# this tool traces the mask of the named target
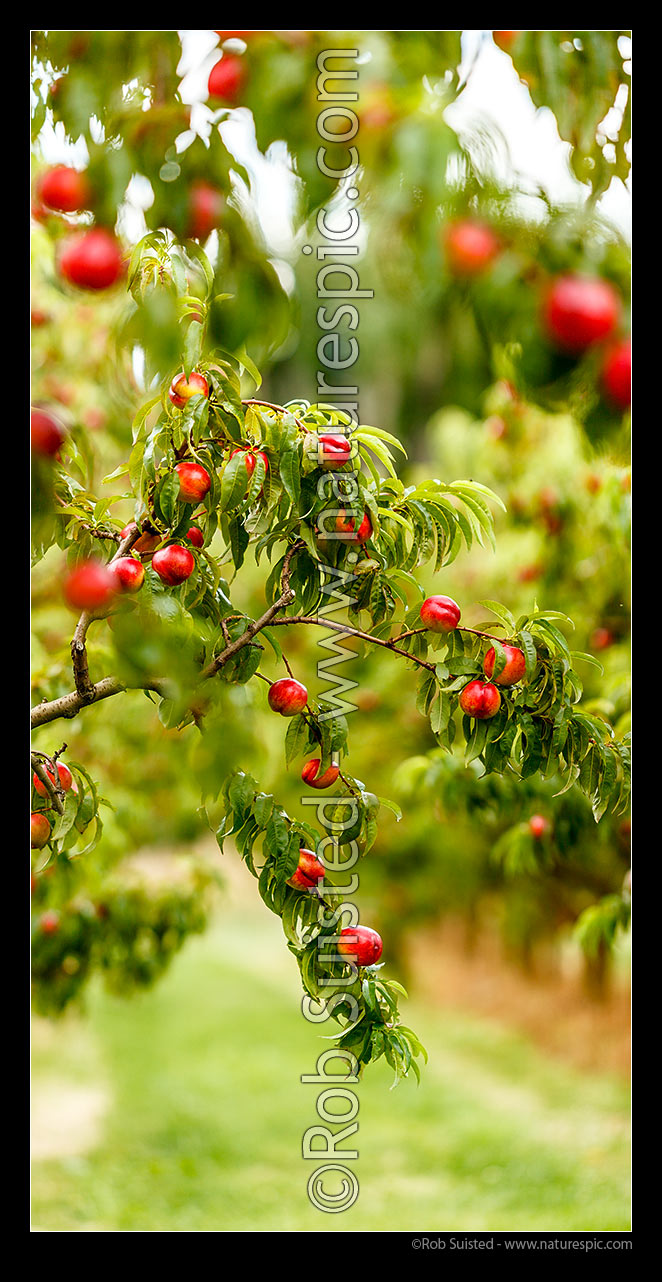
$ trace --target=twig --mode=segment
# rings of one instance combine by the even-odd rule
[[[242,400],[242,404],[247,406],[254,405],[269,408],[279,413],[289,413],[296,423],[299,430],[305,433],[309,431],[293,413],[286,407],[280,406],[266,401],[254,399]]]
[[[38,778],[45,787],[53,805],[59,814],[64,814],[64,805],[62,799],[64,794],[59,781],[59,775],[55,762],[55,758],[51,759],[44,754],[31,752],[31,763]],[[52,780],[41,760],[42,755],[51,764],[54,774],[58,781],[57,785]]]
[[[249,624],[245,632],[238,638],[229,644],[202,672],[201,679],[206,680],[213,676],[241,649],[252,642],[255,635],[271,623],[277,613],[291,603],[295,595],[290,586],[290,570],[292,558],[295,552],[305,546],[303,540],[297,540],[289,549],[286,554],[281,575],[281,595],[267,610],[259,619]]]
[[[496,640],[503,644],[504,638],[494,637],[493,635],[464,626],[457,626],[454,630],[461,632],[467,632],[489,640]],[[393,640],[397,641],[429,631],[426,627],[422,627],[405,631],[398,634]]]
[[[431,672],[435,671],[434,665],[411,654],[397,647],[393,641],[384,640],[339,622],[315,617],[292,616],[286,618],[273,620],[272,626],[285,626],[298,624],[311,625],[332,629],[343,633],[380,646],[407,659]]]
[[[95,701],[94,694],[95,688],[89,676],[88,660],[86,648],[86,640],[87,632],[92,621],[97,618],[105,617],[105,613],[83,611],[78,620],[70,648],[76,693],[82,701],[81,706]],[[140,535],[140,529],[136,522],[130,522],[129,533],[120,542],[117,550],[107,564],[111,565],[131,548]]]

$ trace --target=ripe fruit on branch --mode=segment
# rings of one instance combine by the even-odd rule
[[[211,478],[206,469],[197,463],[189,462],[180,462],[174,469],[180,479],[179,500],[192,504],[199,503],[211,489]]]
[[[631,404],[631,339],[628,337],[617,344],[609,351],[603,365],[602,374],[602,382],[607,399],[618,408],[622,410],[628,409]]]
[[[506,663],[502,671],[492,679],[497,685],[510,686],[521,680],[525,676],[526,662],[524,654],[518,647],[502,644],[506,655]],[[491,646],[484,656],[484,672],[488,678],[492,678],[495,664],[495,649]]]
[[[68,791],[74,785],[73,777],[71,772],[65,763],[59,761],[56,763],[60,786],[64,791]],[[33,786],[38,795],[45,798],[51,797],[46,788],[35,772],[33,775]],[[52,770],[45,766],[48,777],[55,785],[55,776]]]
[[[481,720],[493,717],[499,709],[501,702],[501,697],[496,685],[476,679],[466,685],[460,694],[459,703],[463,712],[470,717]]]
[[[299,853],[299,862],[297,868],[291,878],[289,878],[287,884],[297,889],[306,890],[316,887],[319,880],[324,878],[325,874],[324,867],[312,851],[302,848]]]
[[[41,916],[39,924],[42,933],[48,935],[53,935],[58,932],[60,924],[60,914],[55,910],[48,910]]]
[[[251,477],[255,469],[256,464],[258,457],[263,460],[265,467],[265,473],[269,469],[269,461],[267,456],[264,452],[255,450],[249,446],[236,448],[232,451],[229,457],[231,458],[238,454],[245,453],[245,465],[248,476]]]
[[[145,571],[140,560],[133,556],[128,555],[117,559],[109,567],[110,572],[113,576],[117,592],[130,594],[138,592],[144,583]]]
[[[336,781],[339,775],[339,766],[335,764],[330,765],[322,774],[318,776],[321,759],[310,759],[303,767],[301,774],[302,780],[311,787],[318,789],[324,789],[333,785]]]
[[[161,540],[161,536],[158,533],[153,535],[147,532],[143,532],[132,546],[132,554],[145,554],[153,552]],[[127,525],[120,531],[120,540],[123,541],[131,531],[131,525]]]
[[[335,527],[336,533],[345,537],[346,541],[363,544],[372,536],[372,523],[369,515],[366,511],[357,527],[356,518],[350,515],[347,510],[341,509],[336,518]]]
[[[96,290],[106,289],[116,283],[123,271],[123,260],[121,247],[113,234],[104,228],[93,228],[67,238],[60,254],[58,264],[60,275],[69,282],[81,288]]]
[[[420,609],[420,618],[426,628],[437,633],[449,633],[457,627],[461,616],[460,608],[455,601],[446,596],[436,595],[426,599]]]
[[[231,54],[225,53],[219,61],[212,67],[208,80],[208,93],[210,97],[217,98],[230,105],[236,105],[245,79],[245,68],[241,58]]]
[[[528,826],[531,834],[535,840],[539,840],[550,831],[550,825],[548,820],[543,816],[535,814],[529,820]]]
[[[116,584],[113,576],[106,565],[92,559],[80,564],[66,576],[63,585],[63,594],[66,602],[72,609],[93,612],[109,607],[115,595]]]
[[[193,371],[187,381],[184,371],[172,381],[169,391],[169,397],[173,405],[181,409],[192,396],[200,394],[209,397],[209,384],[206,378],[200,373]]]
[[[190,198],[188,236],[200,240],[206,240],[214,229],[218,227],[224,210],[225,202],[222,193],[210,183],[202,180],[192,183]]]
[[[373,928],[358,925],[357,926],[344,928],[340,933],[338,944],[338,952],[359,966],[365,967],[375,964],[381,956],[383,946],[381,937]]]
[[[273,683],[270,687],[268,697],[269,707],[284,716],[293,716],[300,712],[306,705],[308,696],[306,686],[292,678],[283,678]]]
[[[204,546],[205,537],[201,529],[196,526],[191,526],[188,530],[186,536],[189,542],[199,549]]]
[[[177,586],[184,582],[191,574],[195,566],[195,559],[189,549],[177,544],[170,544],[154,552],[152,560],[152,567],[166,586]]]
[[[51,831],[51,826],[49,821],[43,813],[39,812],[31,812],[31,849],[41,849],[45,846],[49,839]]]
[[[341,434],[321,434],[318,439],[318,464],[327,469],[342,465],[348,461],[351,453],[351,442],[349,438]]]
[[[549,336],[560,349],[571,355],[580,355],[593,344],[607,337],[615,328],[620,318],[621,302],[615,287],[607,280],[575,274],[566,274],[555,279],[546,297],[543,307],[543,320]]]
[[[66,430],[54,415],[40,409],[31,409],[31,449],[36,453],[45,457],[57,457],[58,452],[66,437]]]
[[[49,170],[39,178],[36,188],[39,199],[49,208],[62,212],[75,212],[89,207],[91,199],[91,190],[87,177],[82,173],[68,166],[60,165]]]
[[[465,219],[448,225],[444,231],[444,245],[449,268],[455,276],[474,276],[486,271],[501,250],[501,241],[488,225],[476,219]]]

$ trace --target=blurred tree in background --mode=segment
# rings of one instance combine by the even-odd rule
[[[280,613],[315,615],[320,601],[317,554],[346,570],[349,544],[319,550],[313,487],[323,469],[305,456],[309,436],[348,432],[348,417],[318,409],[319,261],[302,249],[327,243],[324,229],[347,219],[351,200],[318,165],[319,57],[326,49],[360,50],[356,88],[359,229],[354,267],[373,297],[333,325],[343,352],[355,335],[360,349],[346,381],[358,386],[363,437],[358,485],[371,528],[348,625],[383,642],[404,632],[409,661],[347,636],[358,657],[342,671],[358,682],[351,726],[351,776],[343,763],[339,794],[360,799],[359,843],[372,854],[361,866],[361,898],[386,939],[386,960],[406,966],[406,932],[423,921],[461,913],[472,931],[488,909],[514,956],[529,964],[536,945],[576,926],[594,992],[603,990],[612,943],[630,914],[627,754],[629,739],[629,248],[600,208],[601,196],[629,173],[629,40],[627,32],[493,32],[537,106],[553,112],[577,185],[576,199],[562,206],[546,190],[503,178],[497,138],[479,121],[468,131],[452,121],[481,64],[462,57],[461,32],[196,32],[202,101],[184,93],[185,75],[197,70],[176,32],[33,32],[32,392],[33,418],[33,703],[51,705],[110,673],[128,691],[115,698],[82,698],[65,721],[37,720],[34,747],[44,768],[66,759],[74,786],[33,796],[32,812],[50,814],[49,842],[33,849],[35,993],[40,1010],[61,1011],[98,967],[121,992],[155,979],[190,932],[204,928],[214,876],[194,863],[185,884],[155,892],[126,883],[120,860],[141,845],[188,844],[210,827],[232,833],[249,864],[257,831],[274,881],[260,877],[260,894],[280,915],[311,995],[309,897],[288,885],[300,847],[315,841],[306,819],[291,820],[282,845],[266,825],[281,804],[292,815],[301,795],[300,767],[285,770],[282,725],[268,709],[256,667],[282,679],[281,645],[299,680],[316,689],[316,631],[279,626],[225,662],[201,703],[191,692],[199,675],[277,601],[289,566],[295,602]],[[140,554],[145,583],[70,653],[75,617],[61,595],[68,571],[118,552]],[[502,691],[498,738],[456,710],[461,688],[483,671],[484,641],[499,635],[533,647],[524,686]],[[439,591],[461,603],[463,627],[450,638],[420,633],[420,600]],[[168,591],[150,563],[155,549],[180,545],[198,558],[185,586]],[[210,491],[190,505],[173,482],[173,466],[190,454],[209,470]],[[310,703],[310,750],[337,762],[346,742],[323,737],[322,704]],[[167,390],[180,371],[203,373],[208,391],[180,407]],[[288,723],[289,765],[309,749],[301,716]],[[326,142],[328,168],[347,165],[347,142]],[[54,139],[74,157],[61,167],[46,162]],[[380,429],[407,446],[393,480],[393,442]],[[436,501],[455,476],[472,480]],[[202,551],[189,538],[191,521],[202,530]],[[248,543],[270,558],[253,565]]]

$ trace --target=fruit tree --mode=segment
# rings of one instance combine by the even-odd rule
[[[439,377],[451,402],[476,412],[475,387],[498,401],[503,449],[537,414],[570,413],[585,448],[596,435],[621,451],[630,398],[626,250],[617,233],[596,234],[597,213],[549,209],[534,226],[494,180],[481,182],[475,157],[438,109],[459,95],[459,32],[354,33],[379,51],[383,80],[368,79],[358,109],[370,236],[360,275],[373,263],[402,377],[377,427],[320,395],[305,347],[312,285],[274,261],[251,200],[251,176],[222,127],[238,108],[250,109],[262,155],[277,139],[286,142],[298,193],[292,233],[313,236],[318,213],[338,192],[338,181],[315,165],[316,60],[329,45],[325,32],[209,32],[205,99],[196,118],[181,91],[177,32],[35,32],[34,37],[34,282],[63,323],[36,326],[32,430],[33,519],[37,633],[31,762],[35,996],[40,1010],[61,1011],[97,968],[119,992],[156,979],[191,930],[203,930],[213,876],[197,866],[187,886],[156,892],[117,881],[103,825],[95,752],[82,761],[67,752],[67,724],[75,721],[79,745],[115,716],[128,743],[137,699],[160,733],[192,742],[191,811],[244,861],[268,910],[279,916],[307,998],[329,1010],[340,1045],[364,1065],[385,1056],[398,1077],[419,1073],[420,1042],[398,1013],[402,987],[391,971],[388,934],[358,920],[351,871],[376,845],[383,816],[400,808],[352,771],[352,737],[361,733],[341,680],[309,659],[319,638],[337,662],[379,655],[397,683],[398,705],[420,716],[430,757],[416,776],[448,797],[461,759],[458,813],[503,789],[511,826],[495,833],[495,851],[511,869],[528,862],[545,873],[568,794],[579,797],[597,831],[626,813],[629,793],[629,733],[583,692],[601,666],[590,643],[574,646],[567,586],[550,575],[522,607],[521,586],[475,597],[469,566],[491,548],[510,498],[499,478],[417,464],[414,427],[435,409],[429,351],[440,346]],[[541,94],[546,83],[530,69],[558,63],[572,86],[592,85],[605,114],[623,64],[615,33],[581,33],[596,59],[573,60],[560,33],[498,33],[500,46]],[[551,77],[547,95],[594,199],[627,166],[619,135],[610,160],[594,121],[582,131]],[[245,723],[270,718],[301,787],[294,807],[264,785]],[[550,540],[564,538],[572,515],[557,493],[541,494],[535,514]],[[44,137],[56,124],[86,162],[51,166],[44,160]],[[366,384],[378,368],[378,323],[360,358]],[[468,162],[460,190],[445,178],[450,154]],[[613,930],[627,921],[629,893],[612,896]],[[103,776],[131,790],[131,764]],[[394,727],[387,753],[407,765]],[[402,206],[402,172],[419,195]],[[41,626],[39,590],[50,613]],[[63,368],[77,372],[69,390]]]

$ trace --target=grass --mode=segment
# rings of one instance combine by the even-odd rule
[[[320,1123],[315,1107],[321,1086],[300,1084],[300,1075],[313,1072],[317,1055],[330,1044],[301,1016],[297,967],[283,946],[280,924],[258,904],[216,924],[206,936],[191,941],[164,980],[153,990],[128,1003],[95,989],[86,1021],[68,1017],[51,1031],[39,1027],[34,1044],[33,1090],[59,1083],[105,1086],[109,1104],[96,1146],[79,1155],[33,1162],[33,1227],[35,1231],[459,1231],[628,1230],[629,1222],[628,1100],[626,1086],[616,1078],[584,1075],[544,1056],[524,1039],[490,1021],[437,1011],[408,1002],[404,1019],[420,1034],[431,1056],[420,1087],[407,1083],[390,1092],[392,1073],[383,1065],[371,1068],[356,1090],[360,1100],[359,1132],[346,1143],[361,1155],[351,1165],[361,1185],[357,1202],[341,1215],[322,1214],[307,1202],[306,1183],[318,1163],[301,1159],[301,1139],[307,1128]]]

